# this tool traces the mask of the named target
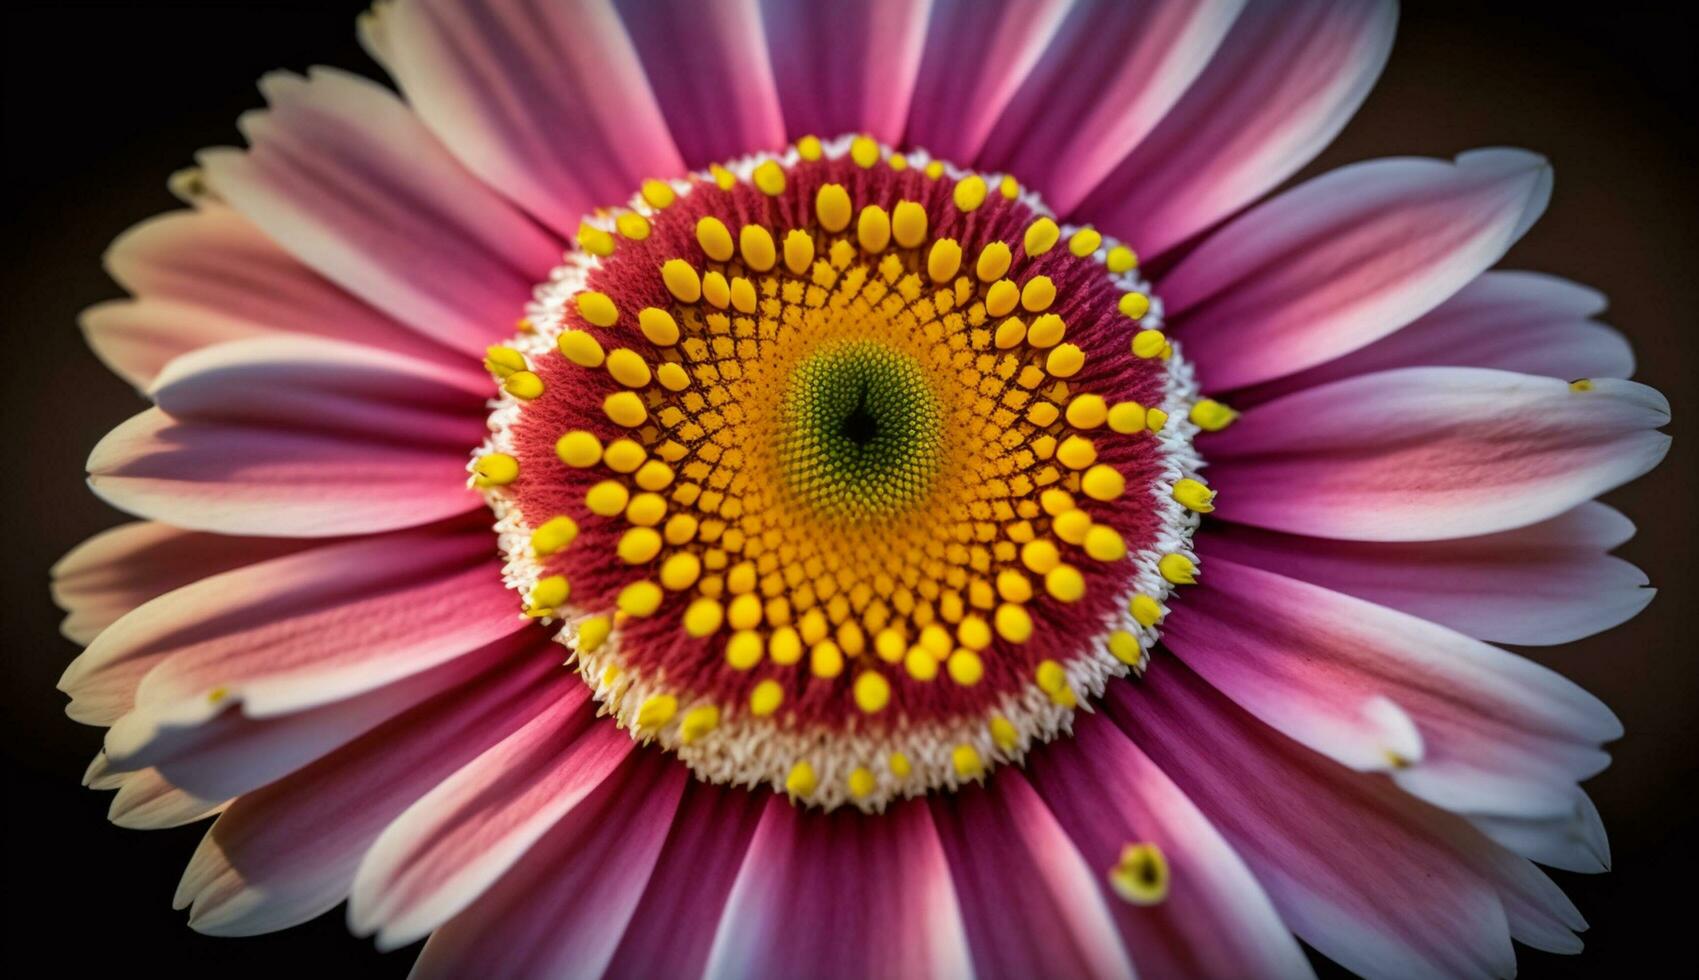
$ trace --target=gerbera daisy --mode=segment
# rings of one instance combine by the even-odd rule
[[[1633,525],[1591,498],[1656,466],[1669,416],[1587,288],[1535,273],[1488,271],[1546,208],[1552,168],[1520,149],[1355,164],[1258,203],[1339,132],[1389,54],[1396,11],[1389,2],[442,2],[380,4],[360,33],[399,91],[330,68],[262,80],[269,107],[240,120],[248,149],[211,149],[172,183],[190,206],[126,232],[107,264],[134,297],[87,312],[94,350],[156,403],[103,440],[88,461],[94,492],[146,520],[96,536],[55,569],[68,632],[89,646],[63,678],[74,719],[111,728],[86,781],[117,792],[114,821],[163,828],[217,815],[176,893],[195,929],[230,936],[284,929],[345,903],[351,928],[389,948],[426,938],[421,975],[1307,975],[1299,940],[1365,976],[1511,975],[1512,942],[1572,953],[1584,921],[1541,869],[1603,870],[1605,835],[1579,782],[1600,770],[1620,725],[1604,705],[1554,672],[1490,644],[1561,644],[1628,620],[1652,595],[1639,571],[1609,556]]]

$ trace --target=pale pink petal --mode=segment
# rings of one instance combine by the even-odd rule
[[[667,840],[639,904],[610,962],[620,965],[617,972],[630,977],[701,976],[706,968],[721,914],[744,865],[749,846],[764,811],[765,795],[739,787],[725,787],[691,779],[686,787]]]
[[[1621,725],[1604,705],[1578,686],[1539,664],[1425,621],[1336,592],[1220,558],[1204,560],[1202,586],[1177,601],[1164,625],[1164,643],[1189,667],[1260,720],[1314,750],[1356,770],[1389,772],[1393,780],[1416,796],[1452,811],[1530,816],[1562,813],[1571,807],[1576,782],[1601,770],[1609,759],[1597,746],[1621,735]]]
[[[115,795],[108,810],[108,819],[115,825],[129,829],[148,830],[173,828],[202,820],[223,810],[227,801],[222,797],[202,797],[178,787],[157,769],[148,768],[117,774],[120,778]]]
[[[252,935],[293,926],[321,914],[346,899],[361,857],[389,823],[446,777],[562,699],[583,699],[583,683],[560,665],[560,650],[540,631],[523,634],[523,647],[482,677],[427,701],[291,775],[238,798],[209,830],[184,873],[174,905],[191,908],[190,926],[213,935]]]
[[[472,521],[462,526],[428,528],[330,544],[212,576],[149,601],[105,630],[67,669],[59,685],[78,705],[76,717],[109,725],[139,702],[209,718],[233,701],[254,717],[288,713],[369,691],[520,630],[526,623],[500,577],[500,562],[490,552],[489,532]]]
[[[78,545],[58,561],[51,570],[53,600],[67,613],[60,630],[71,640],[85,646],[114,621],[149,600],[209,576],[260,561],[300,551],[320,543],[311,539],[236,537],[187,531],[156,522],[132,522],[101,532]]]
[[[679,176],[685,169],[634,46],[610,0],[564,3],[535,0],[505,3],[429,0],[397,5],[383,17],[387,68],[419,117],[470,171],[563,237],[574,233],[582,217],[596,208],[628,200],[644,178]]]
[[[139,387],[145,387],[163,365],[179,354],[219,341],[281,333],[327,336],[422,359],[431,359],[476,371],[463,357],[381,314],[300,263],[234,210],[211,202],[202,208],[165,213],[135,225],[114,240],[104,259],[110,275],[138,299],[106,302],[84,312],[82,326],[92,348],[110,368]]]
[[[252,147],[247,152],[225,149],[204,151],[199,157],[212,190],[304,264],[390,316],[456,350],[480,356],[487,345],[509,334],[534,288],[560,259],[561,246],[459,165],[401,101],[373,82],[322,67],[306,78],[278,73],[261,81],[271,109],[244,115],[240,124]]]
[[[1206,559],[1218,556],[1329,588],[1438,623],[1482,640],[1521,645],[1562,644],[1609,629],[1637,615],[1655,595],[1643,571],[1605,553],[1632,535],[1633,525],[1613,509],[1590,502],[1557,517],[1528,527],[1478,537],[1428,542],[1369,542],[1341,541],[1270,532],[1238,525],[1218,525],[1197,536],[1195,548]]]
[[[1252,0],[1197,81],[1155,128],[1076,209],[1076,213],[1126,241],[1146,257],[1156,257],[1258,199],[1314,158],[1340,131],[1369,92],[1386,61],[1394,33],[1398,7],[1389,0]]]
[[[432,932],[412,972],[415,978],[484,976],[590,978],[626,968],[611,958],[642,897],[676,814],[690,772],[676,760],[658,751],[636,752],[532,845],[526,855],[465,910]]]
[[[831,3],[796,3],[789,0],[762,0],[762,15],[771,65],[782,105],[786,129],[793,135],[813,134],[823,137],[861,131],[892,145],[901,144],[927,32],[932,0],[837,0]]]
[[[1075,4],[1032,72],[999,117],[974,165],[983,169],[1012,173],[1040,192],[1051,209],[1067,215],[1147,136],[1204,69],[1244,6],[1244,0],[1186,0],[1154,3],[1092,2]]]
[[[1104,869],[1090,867],[1065,831],[1018,769],[1002,769],[986,787],[970,787],[950,795],[930,794],[928,800],[953,876],[977,975],[1019,977],[1044,976],[1132,977],[1134,972],[1099,883]]]
[[[1231,521],[1315,536],[1384,541],[1438,540],[1488,534],[1551,518],[1652,469],[1667,451],[1670,437],[1655,430],[1669,421],[1669,404],[1656,390],[1625,380],[1603,379],[1580,391],[1557,379],[1475,368],[1436,367],[1381,372],[1302,391],[1249,410],[1228,429],[1199,438],[1199,450],[1210,462],[1209,483],[1220,492],[1217,515]]]
[[[466,453],[435,447],[308,431],[291,432],[240,425],[195,422],[178,423],[158,408],[143,412],[114,429],[98,443],[88,459],[89,485],[98,496],[122,510],[189,529],[231,534],[326,537],[412,527],[481,507],[479,496],[467,488]]]
[[[1554,816],[1528,819],[1489,815],[1472,815],[1469,820],[1489,839],[1518,854],[1544,865],[1578,873],[1597,873],[1609,870],[1611,862],[1609,842],[1599,813],[1589,797],[1578,789],[1571,810]]]
[[[1135,968],[1141,976],[1306,977],[1313,975],[1305,956],[1245,864],[1191,801],[1155,764],[1101,715],[1081,714],[1075,719],[1073,737],[1063,737],[1028,759],[1028,776],[1089,865],[1098,872],[1098,884],[1112,910]],[[1108,873],[1127,844],[1156,844],[1169,866],[1171,886],[1160,904],[1140,908],[1121,899],[1108,885]]]
[[[1025,3],[972,0],[935,0],[911,97],[906,142],[929,151],[935,156],[969,166],[975,161],[1000,116],[1061,29],[1069,8],[1068,0],[1037,0]]]
[[[350,896],[349,923],[356,934],[376,934],[379,946],[388,950],[415,941],[464,910],[521,859],[539,839],[595,791],[634,749],[633,737],[597,714],[586,696],[559,702],[449,777],[390,824],[363,858]]]
[[[1361,374],[1412,366],[1474,366],[1570,379],[1630,377],[1635,361],[1625,337],[1592,319],[1606,307],[1602,293],[1560,278],[1537,273],[1488,271],[1420,319],[1375,342],[1339,358],[1233,395],[1235,406],[1253,404],[1294,391]]]
[[[725,904],[705,977],[959,977],[971,973],[968,948],[947,861],[924,801],[901,801],[882,814],[868,815],[847,806],[829,814],[802,809],[783,797],[770,796],[736,884]]]
[[[1367,976],[1511,976],[1515,967],[1506,915],[1493,887],[1463,854],[1411,816],[1409,807],[1392,805],[1367,776],[1349,771],[1263,726],[1178,662],[1157,661],[1139,682],[1110,685],[1104,702],[1109,717],[1160,766],[1245,860],[1289,927],[1308,944],[1351,971]]]
[[[1471,865],[1492,883],[1505,910],[1512,938],[1536,949],[1563,954],[1579,953],[1584,945],[1576,933],[1586,930],[1587,924],[1579,911],[1556,884],[1530,861],[1493,842],[1462,817],[1418,805],[1419,818],[1447,840],[1470,861]]]
[[[785,143],[785,127],[767,49],[758,0],[614,0],[685,165],[695,168],[738,158],[753,152],[778,150]]]
[[[1494,264],[1542,213],[1552,190],[1552,170],[1543,158],[1523,151],[1497,149],[1464,153],[1453,163],[1419,158],[1395,158],[1351,165],[1318,177],[1252,210],[1213,234],[1162,279],[1161,292],[1169,322],[1196,365],[1206,391],[1234,388],[1281,377],[1349,353],[1387,335],[1437,306]]]

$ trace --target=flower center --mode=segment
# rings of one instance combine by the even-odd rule
[[[888,800],[971,781],[1069,728],[1072,713],[1114,676],[1141,669],[1173,584],[1191,580],[1190,533],[1211,495],[1196,479],[1190,434],[1220,413],[1197,401],[1187,365],[1167,341],[1131,251],[1088,229],[1063,229],[1010,178],[957,171],[920,153],[896,154],[863,137],[825,144],[806,138],[782,157],[756,157],[672,183],[650,181],[628,208],[586,219],[576,248],[531,305],[512,346],[492,348],[487,363],[505,388],[471,470],[495,511],[510,584],[523,594],[525,614],[554,625],[574,664],[620,724],[673,750],[705,780],[773,786],[810,805],[880,807]]]

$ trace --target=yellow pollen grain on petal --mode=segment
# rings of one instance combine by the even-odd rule
[[[957,183],[953,191],[953,200],[958,210],[967,213],[977,210],[984,203],[989,189],[984,179],[976,174],[971,174]]]
[[[912,766],[906,754],[899,752],[894,752],[888,757],[887,764],[889,769],[893,776],[900,780],[909,776],[912,771]]]
[[[661,271],[663,282],[668,290],[680,303],[696,303],[702,297],[702,286],[700,277],[694,266],[682,259],[675,258],[665,261]]]
[[[671,185],[662,180],[654,179],[648,179],[643,182],[640,188],[640,193],[645,202],[657,209],[663,209],[671,205],[676,199],[676,193]]]
[[[960,686],[974,686],[983,678],[984,666],[982,658],[974,651],[963,648],[953,652],[946,662],[946,669],[951,679]]]
[[[938,675],[940,662],[939,657],[929,650],[918,645],[910,648],[905,655],[903,663],[905,670],[912,679],[922,682],[932,682]]]
[[[1190,478],[1183,478],[1174,484],[1172,497],[1183,506],[1197,513],[1210,513],[1215,509],[1213,503],[1216,493],[1200,481]]]
[[[1092,525],[1090,514],[1083,510],[1071,510],[1058,515],[1053,520],[1052,529],[1056,537],[1070,544],[1082,545]]]
[[[688,387],[690,383],[689,375],[681,365],[671,362],[664,362],[656,367],[656,380],[667,390],[675,392],[682,391]]]
[[[764,227],[757,225],[745,225],[740,229],[739,236],[740,251],[745,264],[755,272],[767,272],[773,268],[777,260],[776,246],[770,232]]]
[[[829,183],[821,186],[816,194],[815,209],[820,225],[827,231],[835,234],[847,228],[853,216],[853,207],[849,194],[841,184]]]
[[[600,647],[611,633],[612,623],[610,617],[597,615],[589,618],[579,624],[576,641],[576,649],[585,652],[592,652]]]
[[[1096,448],[1090,439],[1077,435],[1070,435],[1061,442],[1056,451],[1056,460],[1070,469],[1084,470],[1097,461]]]
[[[1136,402],[1120,402],[1110,408],[1107,417],[1108,424],[1111,430],[1120,434],[1131,434],[1141,432],[1145,429],[1146,413],[1144,406]]]
[[[598,341],[587,332],[571,328],[561,333],[557,339],[557,347],[565,357],[579,366],[592,369],[600,367],[605,358],[603,349]]]
[[[1052,349],[1046,357],[1046,370],[1052,377],[1063,378],[1073,377],[1083,368],[1085,357],[1083,350],[1075,344],[1063,343]]]
[[[868,136],[862,135],[854,138],[851,143],[850,154],[852,161],[858,166],[864,169],[872,168],[879,161],[881,152],[877,141]]]
[[[1028,570],[1037,575],[1046,575],[1057,567],[1061,561],[1059,551],[1053,543],[1045,539],[1036,539],[1023,544],[1020,553],[1021,562]]]
[[[1085,582],[1083,576],[1078,569],[1068,565],[1058,565],[1045,574],[1045,585],[1047,593],[1060,602],[1075,602],[1082,598],[1085,592]]]
[[[606,364],[609,374],[622,385],[632,388],[640,388],[648,385],[652,377],[650,369],[642,357],[634,351],[624,348],[617,348],[607,354]]]
[[[1142,594],[1135,594],[1128,602],[1128,611],[1141,626],[1149,628],[1159,623],[1166,613],[1165,609],[1157,600],[1150,596]]]
[[[751,630],[760,624],[762,615],[762,604],[759,596],[752,593],[735,596],[728,608],[727,618],[728,624],[735,630]]]
[[[992,641],[992,634],[990,626],[983,618],[977,615],[969,615],[964,617],[957,627],[957,639],[962,646],[974,651],[981,651],[989,647]]]
[[[1019,317],[1009,317],[999,324],[994,334],[993,340],[996,349],[1007,350],[1019,346],[1026,339],[1028,332],[1026,325]]]
[[[870,795],[877,788],[877,781],[873,772],[865,767],[856,767],[850,774],[847,780],[847,786],[851,797],[858,800],[863,799]]]
[[[545,386],[541,379],[535,374],[529,371],[518,371],[507,376],[503,383],[504,390],[518,399],[527,401],[535,399],[543,394]]]
[[[784,259],[786,267],[792,274],[800,276],[807,272],[813,262],[815,250],[813,236],[802,229],[793,229],[786,234],[783,245]]]
[[[783,687],[774,679],[766,679],[757,684],[751,692],[749,703],[751,713],[757,717],[768,717],[775,713],[784,700]]]
[[[490,453],[479,458],[473,465],[474,483],[484,487],[509,485],[519,477],[519,463],[513,456],[503,453]]]
[[[1145,425],[1151,432],[1160,432],[1165,425],[1169,414],[1159,408],[1152,407],[1146,410],[1145,419]]]
[[[698,580],[701,570],[701,562],[695,553],[688,552],[678,552],[668,557],[662,564],[659,575],[662,586],[671,591],[681,591],[690,587]]]
[[[844,657],[841,650],[834,641],[827,639],[814,644],[810,651],[810,671],[814,676],[827,679],[839,676],[844,670]]]
[[[954,239],[944,238],[935,241],[929,253],[927,267],[929,276],[935,283],[944,283],[952,280],[960,269],[962,254],[961,246]]]
[[[642,425],[647,418],[647,411],[640,396],[630,391],[623,391],[610,394],[604,398],[603,407],[605,415],[614,423],[623,427],[632,428]]]
[[[1106,649],[1120,662],[1136,667],[1142,658],[1142,649],[1135,635],[1123,630],[1114,630],[1109,633],[1105,641]]]
[[[819,138],[813,135],[805,135],[796,142],[797,153],[801,159],[812,162],[821,159],[823,152],[823,147]]]
[[[649,307],[639,311],[639,327],[646,339],[658,346],[672,346],[678,341],[680,330],[675,318],[666,310],[653,307]]]
[[[532,588],[529,597],[529,604],[532,608],[551,610],[558,607],[566,601],[570,594],[570,586],[566,577],[561,575],[543,577]]]
[[[617,544],[616,552],[621,561],[627,564],[642,564],[652,560],[657,556],[663,544],[660,534],[648,527],[633,527],[624,533]]]
[[[1110,249],[1106,257],[1106,268],[1112,274],[1117,275],[1129,272],[1138,266],[1138,260],[1136,253],[1130,248],[1124,245],[1117,245]]]
[[[577,239],[579,246],[587,253],[600,257],[612,256],[616,248],[616,241],[611,234],[584,221],[578,228]]]
[[[994,614],[994,622],[997,633],[1006,641],[1019,644],[1027,642],[1033,634],[1034,625],[1030,615],[1023,606],[1008,602],[999,605]]]
[[[1158,560],[1158,572],[1169,582],[1178,585],[1187,585],[1196,583],[1197,566],[1194,561],[1185,555],[1178,553],[1169,553]]]
[[[682,619],[683,627],[687,635],[694,638],[701,638],[709,636],[718,631],[724,617],[723,607],[717,600],[705,597],[694,600],[687,608]]]
[[[1007,200],[1014,200],[1019,197],[1020,189],[1019,183],[1012,175],[1006,175],[1000,180],[998,188],[1001,195]]]
[[[1139,906],[1150,906],[1160,904],[1167,897],[1171,875],[1168,864],[1159,847],[1153,843],[1129,843],[1122,850],[1117,864],[1108,871],[1107,878],[1114,892],[1126,902]]]
[[[1090,467],[1082,476],[1080,489],[1090,498],[1103,502],[1113,501],[1120,498],[1125,492],[1125,479],[1118,470],[1107,464],[1100,463]]]
[[[892,236],[900,248],[917,248],[925,241],[928,227],[928,216],[923,206],[916,202],[902,199],[893,208],[891,214]]]
[[[1033,222],[1026,231],[1023,240],[1024,250],[1028,256],[1037,256],[1045,254],[1053,248],[1060,239],[1060,229],[1054,221],[1047,217],[1041,217]]]
[[[576,468],[588,468],[597,464],[603,457],[603,447],[600,441],[594,434],[581,430],[575,430],[562,435],[556,442],[556,454],[564,464]]]
[[[1127,556],[1127,548],[1121,535],[1112,528],[1101,524],[1092,526],[1085,536],[1082,546],[1086,553],[1095,560],[1104,562],[1121,560]]]
[[[677,697],[667,694],[657,694],[646,698],[639,707],[636,720],[636,727],[641,730],[655,730],[663,727],[671,721],[676,714],[678,706]]]
[[[498,345],[487,347],[484,363],[485,369],[498,378],[505,378],[516,372],[527,370],[528,365],[523,355],[514,348]]]
[[[774,631],[769,641],[769,654],[774,663],[784,666],[791,666],[801,661],[803,650],[802,637],[794,627],[784,626]]]
[[[646,617],[654,614],[659,608],[664,598],[662,590],[653,582],[645,580],[631,583],[622,589],[616,599],[616,608],[630,617]]]
[[[616,229],[622,237],[635,241],[645,240],[651,232],[651,226],[648,220],[643,216],[634,212],[623,212],[616,217],[615,222]]]
[[[767,160],[756,167],[751,176],[752,181],[761,192],[767,195],[776,197],[784,192],[786,185],[786,175],[781,165],[772,160]]]
[[[1189,419],[1203,431],[1214,432],[1224,429],[1238,417],[1239,413],[1222,403],[1205,397],[1196,402],[1189,411]]]
[[[1056,289],[1050,277],[1039,275],[1029,280],[1021,287],[1021,302],[1023,309],[1033,313],[1043,312],[1051,306],[1056,296]]]
[[[764,654],[764,646],[762,634],[752,629],[743,629],[735,632],[728,638],[725,648],[725,658],[728,665],[735,670],[744,671],[752,669],[760,663]]]
[[[1583,378],[1574,380],[1569,383],[1569,387],[1571,391],[1579,393],[1590,391],[1594,389],[1594,382],[1590,379]]]
[[[625,511],[626,520],[634,525],[645,527],[653,527],[659,524],[665,515],[666,505],[664,498],[655,493],[647,492],[634,495]]]
[[[719,707],[712,705],[701,705],[685,713],[680,722],[680,739],[686,744],[690,744],[713,732],[718,726],[720,718]]]
[[[1160,331],[1148,329],[1139,332],[1133,339],[1131,345],[1132,353],[1139,358],[1148,359],[1160,356],[1163,350],[1167,345],[1167,339]]]
[[[1129,292],[1122,295],[1118,303],[1118,308],[1122,314],[1134,320],[1142,319],[1150,309],[1150,302],[1148,296],[1137,292]]]
[[[629,500],[629,492],[623,484],[614,480],[606,480],[593,485],[586,493],[585,501],[587,509],[597,516],[606,517],[614,517],[623,512]]]
[[[952,766],[958,777],[967,780],[979,779],[984,773],[984,764],[980,754],[976,748],[969,744],[960,744],[953,749],[951,755]]]
[[[562,551],[574,541],[578,533],[578,525],[571,517],[563,515],[552,518],[541,525],[532,532],[530,542],[533,553],[538,557],[545,557]]]
[[[889,217],[884,209],[876,205],[868,205],[861,210],[857,226],[857,240],[863,250],[875,254],[883,251],[889,243],[891,235],[891,226]]]
[[[791,797],[796,798],[808,797],[815,791],[817,784],[816,774],[812,766],[807,760],[796,762],[788,773],[785,780],[785,790]]]
[[[733,257],[734,251],[733,239],[727,226],[718,218],[711,216],[704,216],[696,223],[696,238],[705,255],[713,261],[722,262],[728,261]]]
[[[1068,246],[1070,253],[1077,258],[1086,258],[1094,254],[1102,244],[1102,235],[1094,229],[1087,227],[1077,231],[1071,236]]]
[[[982,250],[976,262],[975,273],[979,280],[986,283],[991,283],[1003,277],[1009,269],[1012,261],[1012,253],[1007,243],[999,240],[988,243]]]
[[[880,712],[889,704],[891,693],[889,681],[882,675],[875,671],[865,671],[857,676],[853,685],[853,695],[856,705],[863,713],[872,714]]]
[[[901,632],[894,628],[884,628],[874,635],[874,650],[879,659],[887,663],[895,664],[902,662],[906,649],[906,643]]]

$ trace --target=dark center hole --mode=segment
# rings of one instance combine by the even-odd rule
[[[865,447],[879,436],[879,422],[867,406],[867,392],[864,386],[858,394],[857,404],[843,419],[840,424],[840,434],[859,447]]]

